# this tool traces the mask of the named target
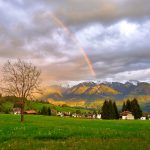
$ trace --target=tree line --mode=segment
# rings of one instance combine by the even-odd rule
[[[104,105],[103,103],[102,109],[101,116],[102,114],[102,119],[119,119],[119,114],[118,109],[115,102],[112,102],[112,100],[105,100]]]
[[[40,115],[44,115],[51,116],[51,108],[49,107],[43,106],[40,112],[39,113]]]
[[[123,103],[122,112],[124,111],[128,111],[132,112],[133,116],[134,114],[135,119],[137,119],[141,117],[142,117],[142,111],[139,104],[138,103],[137,99],[133,99],[132,101],[128,100],[127,101]]]
[[[105,100],[103,105],[102,108],[101,112],[102,116],[102,119],[119,119],[120,115],[119,117],[119,112],[115,102],[112,102],[112,100]],[[131,100],[127,100],[127,101],[123,103],[122,110],[122,112],[127,111],[129,111],[134,115],[135,119],[140,119],[138,118],[142,117],[142,111],[139,104],[138,103],[137,99],[135,97],[134,99],[130,101]]]

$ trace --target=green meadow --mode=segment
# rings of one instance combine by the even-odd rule
[[[38,112],[40,112],[44,106],[46,107],[50,107],[50,109],[51,109],[62,112],[69,112],[73,113],[77,111],[81,111],[79,112],[84,113],[93,112],[93,110],[82,108],[80,108],[70,107],[66,105],[67,106],[58,106],[48,103],[44,102],[32,101],[27,100],[29,101],[26,101],[25,106],[25,110],[29,110],[33,109],[37,111]],[[8,97],[1,97],[0,100],[0,112],[7,113],[8,113],[12,112],[15,104],[16,103],[19,101],[18,98],[14,97],[6,96]]]
[[[68,118],[63,118],[50,116],[40,116],[36,115],[34,116],[26,115],[24,124],[19,122],[20,116],[16,115],[0,115],[0,149],[3,150],[34,150],[78,150],[102,150],[106,149],[117,150],[115,149],[124,150],[145,150],[150,148],[150,120],[145,121],[137,120],[130,121],[116,120],[98,120],[90,119]]]

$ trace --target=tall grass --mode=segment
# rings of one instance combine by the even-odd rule
[[[0,115],[0,149],[62,149],[113,149],[144,149],[149,149],[150,145],[150,121],[144,121],[136,120],[132,121],[114,120],[111,121],[105,120],[77,119],[71,118],[64,118],[44,116],[25,116],[25,122],[26,123],[22,124],[18,121],[20,116],[10,115]]]

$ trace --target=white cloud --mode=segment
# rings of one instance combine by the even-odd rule
[[[134,23],[128,23],[127,21],[123,21],[119,23],[119,27],[120,31],[121,34],[127,37],[130,37],[136,33],[138,29],[138,25]]]
[[[113,80],[116,81],[120,81],[120,82],[132,80],[136,80],[150,82],[149,73],[150,75],[150,69],[144,69],[140,70],[132,71],[127,71],[116,74],[111,77],[108,78],[113,81]]]

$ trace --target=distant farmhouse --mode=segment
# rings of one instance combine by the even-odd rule
[[[25,113],[23,114],[28,114],[32,115],[39,114],[34,110],[28,110],[23,112]],[[13,108],[13,114],[18,115],[16,114],[21,114],[21,108]]]
[[[28,110],[24,112],[24,114],[33,115],[37,114],[38,113],[34,110]]]
[[[97,114],[97,119],[101,119],[101,114]]]
[[[146,120],[146,117],[141,117],[140,120]]]
[[[125,111],[121,113],[120,114],[121,118],[122,116],[122,120],[134,120],[135,119],[133,115],[130,111]]]
[[[71,115],[71,112],[59,112],[58,111],[57,116],[64,117],[68,117],[79,118],[83,118],[96,119],[101,119],[101,114],[82,114],[72,113]]]
[[[16,114],[21,114],[21,108],[13,108],[13,114],[18,115]]]

